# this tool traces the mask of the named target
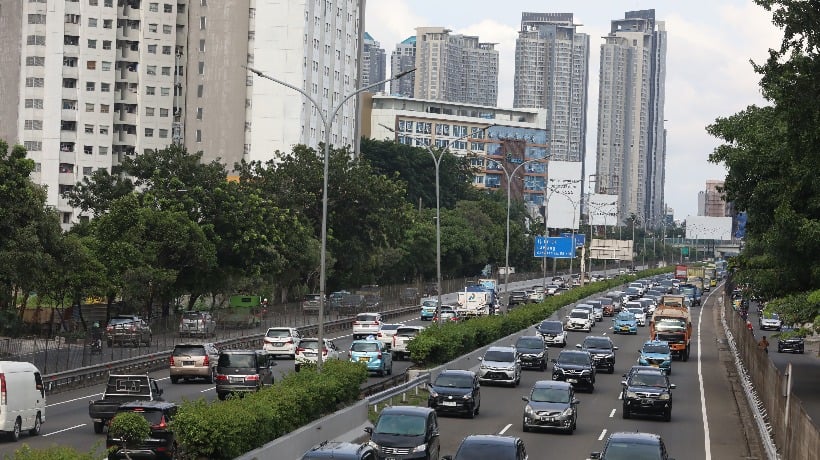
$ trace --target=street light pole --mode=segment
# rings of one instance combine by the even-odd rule
[[[323,361],[321,350],[323,346],[324,313],[326,301],[326,257],[327,235],[328,193],[329,159],[332,122],[339,111],[348,100],[362,92],[385,83],[399,79],[415,71],[415,68],[400,73],[394,76],[358,89],[343,97],[332,109],[328,115],[324,113],[320,104],[303,89],[268,75],[259,70],[249,67],[244,68],[260,77],[267,79],[298,92],[307,98],[317,110],[325,129],[324,154],[322,211],[321,228],[320,275],[320,296],[317,337],[320,350],[317,354],[317,371],[321,373]]]

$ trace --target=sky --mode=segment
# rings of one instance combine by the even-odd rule
[[[766,105],[759,88],[760,76],[753,71],[750,61],[763,64],[770,48],[779,48],[783,32],[771,23],[771,14],[750,0],[666,0],[661,2],[618,0],[553,1],[517,0],[368,0],[366,4],[365,30],[386,50],[389,70],[389,57],[397,43],[416,33],[414,28],[422,26],[441,26],[452,30],[454,34],[476,35],[483,42],[495,43],[499,54],[499,107],[512,108],[515,46],[522,12],[573,13],[578,32],[590,35],[589,88],[588,97],[586,170],[594,173],[597,127],[598,77],[601,38],[609,33],[611,20],[623,18],[625,11],[655,9],[656,20],[665,22],[668,43],[665,108],[667,143],[665,198],[668,206],[673,207],[676,220],[684,220],[687,215],[697,215],[697,193],[705,189],[706,180],[725,178],[726,168],[708,162],[708,157],[720,143],[704,129],[716,119],[732,115],[751,105]]]

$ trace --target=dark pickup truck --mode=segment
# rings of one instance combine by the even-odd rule
[[[92,420],[95,433],[102,433],[104,428],[116,414],[119,407],[123,404],[136,401],[162,401],[161,397],[163,390],[159,388],[156,380],[146,375],[110,375],[103,398],[89,403],[89,414]]]

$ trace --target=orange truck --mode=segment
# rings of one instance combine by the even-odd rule
[[[684,303],[685,298],[681,295],[664,295],[654,313],[650,325],[650,336],[652,340],[659,340],[668,342],[673,356],[683,361],[687,361],[689,357],[692,332],[691,318],[688,307]]]

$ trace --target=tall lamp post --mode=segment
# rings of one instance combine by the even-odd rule
[[[270,80],[300,93],[312,103],[321,119],[325,128],[324,155],[323,186],[321,232],[320,273],[320,302],[319,306],[317,339],[321,348],[323,344],[324,312],[326,301],[326,256],[327,234],[328,194],[329,159],[332,123],[339,111],[348,100],[362,92],[385,83],[399,79],[415,71],[415,68],[399,73],[394,76],[358,89],[343,97],[331,110],[327,116],[322,109],[322,105],[309,95],[305,90],[284,81],[268,75],[259,70],[249,67],[244,68],[260,77]],[[323,360],[321,351],[317,356],[317,371],[321,373]]]
[[[511,196],[511,186],[512,180],[519,168],[523,167],[524,165],[539,162],[545,162],[549,161],[545,158],[538,158],[525,161],[521,163],[513,169],[511,173],[507,171],[506,166],[500,162],[493,160],[505,173],[507,180],[507,199],[506,222],[506,235],[505,258],[505,271],[504,292],[504,296],[508,306],[509,300],[507,294],[508,290],[509,270],[510,272],[509,261],[510,231],[510,218]]]

